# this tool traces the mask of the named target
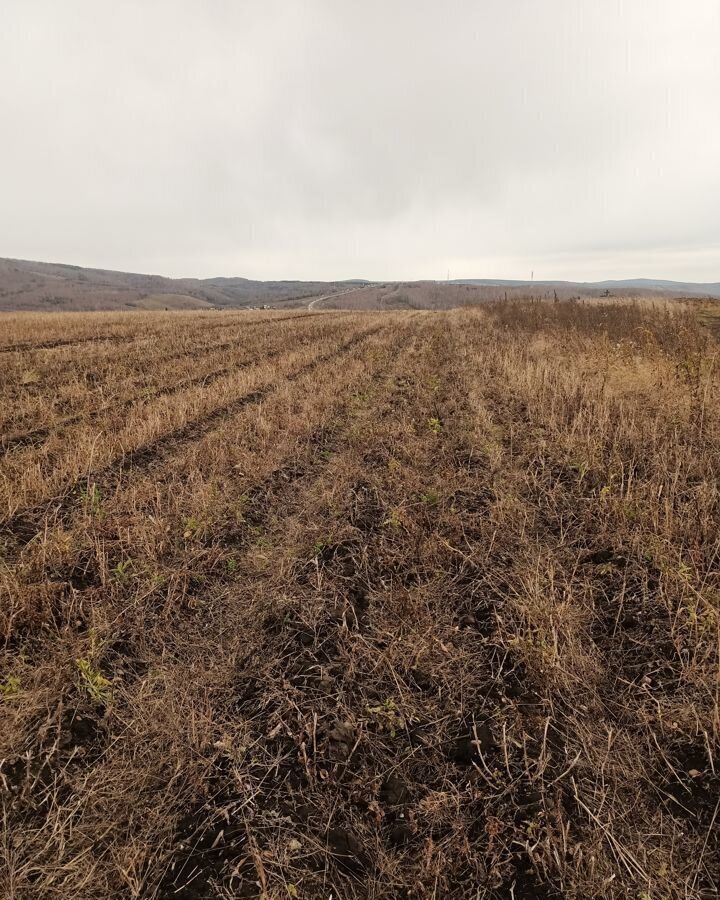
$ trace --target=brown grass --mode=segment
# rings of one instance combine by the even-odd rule
[[[316,309],[341,309],[358,311],[417,310],[440,310],[505,301],[520,301],[524,303],[539,301],[583,301],[587,303],[607,303],[607,292],[598,286],[561,283],[480,284],[460,284],[438,281],[416,281],[373,284],[345,293],[339,293],[317,302]],[[668,296],[649,290],[623,291],[621,295],[613,291],[613,302],[619,305],[637,303],[667,305]],[[718,302],[681,297],[683,304],[700,307],[707,306],[718,309]]]
[[[450,312],[226,314],[197,313],[6,317],[0,371],[3,446],[0,464],[0,896],[11,898],[402,898],[715,898],[720,868],[720,726],[718,695],[720,576],[720,365],[718,340],[688,305],[498,302]]]

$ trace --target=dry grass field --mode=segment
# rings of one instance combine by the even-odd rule
[[[515,287],[423,281],[410,282],[393,282],[360,287],[347,293],[339,293],[319,302],[316,308],[321,309],[371,310],[376,311],[399,310],[443,310],[471,305],[483,304],[489,301],[509,300],[552,299],[571,299],[577,294],[572,288],[525,285]]]
[[[8,314],[0,320],[0,896],[10,900],[263,898],[270,900],[633,898],[637,900],[711,900],[720,889],[720,426],[718,338],[687,305],[498,302],[446,312],[364,312]]]

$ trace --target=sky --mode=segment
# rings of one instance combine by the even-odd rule
[[[0,256],[58,262],[174,276],[331,279],[520,278],[586,280],[642,276],[720,282],[720,0],[142,0],[0,0]]]

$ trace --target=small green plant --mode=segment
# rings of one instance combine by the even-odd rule
[[[719,615],[717,609],[708,602],[704,602],[697,600],[688,603],[687,607],[681,607],[680,612],[684,614],[686,624],[703,632],[710,634],[714,633],[717,628]]]
[[[238,564],[236,558],[230,558],[226,560],[226,570],[227,574],[231,575],[235,573],[237,569]]]
[[[88,658],[82,657],[75,660],[76,666],[80,674],[82,685],[92,700],[97,703],[107,703],[111,695],[110,691],[112,684],[110,680],[103,676],[99,669],[95,668]]]
[[[429,430],[435,434],[439,434],[442,428],[442,424],[439,418],[434,417],[429,418],[427,423]]]
[[[394,699],[388,697],[381,705],[373,706],[369,706],[365,709],[369,714],[375,717],[381,729],[388,732],[391,738],[395,737],[398,731],[404,728],[406,723],[404,718],[398,712]]]
[[[578,480],[582,481],[587,473],[589,468],[587,463],[584,460],[579,462],[571,462],[568,467],[571,471],[575,471],[578,475]]]
[[[604,500],[611,496],[617,477],[616,472],[610,472],[607,477],[607,480],[605,484],[599,492],[599,497]]]
[[[128,580],[134,573],[133,559],[129,558],[128,559],[119,561],[111,570],[111,574],[114,580],[121,582]]]
[[[191,539],[196,536],[202,525],[200,521],[193,517],[191,517],[185,520],[184,525],[183,537],[186,539]]]
[[[254,545],[258,548],[264,550],[269,549],[272,545],[271,541],[265,532],[262,526],[252,526],[250,530],[254,538]]]
[[[399,528],[402,524],[402,514],[400,508],[392,508],[388,513],[383,522],[384,525],[395,528]]]
[[[436,492],[432,491],[427,491],[420,495],[419,499],[421,503],[431,506],[436,506],[439,502],[439,496]]]
[[[637,506],[631,502],[625,502],[622,507],[622,511],[625,519],[630,522],[637,522],[640,517],[640,512]]]
[[[15,676],[9,676],[4,682],[0,683],[0,696],[4,699],[10,699],[14,697],[19,693],[21,684],[20,679]]]

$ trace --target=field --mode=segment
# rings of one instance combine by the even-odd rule
[[[711,900],[720,890],[720,426],[718,338],[690,305],[606,302],[497,302],[450,311],[341,311],[7,314],[0,321],[0,896],[13,900],[262,898],[266,900],[611,898]]]
[[[570,285],[534,285],[529,282],[511,285],[466,284],[446,282],[418,281],[414,282],[393,282],[366,286],[351,291],[336,294],[318,302],[317,308],[327,309],[366,310],[380,311],[389,310],[442,310],[503,300],[552,300],[589,299],[603,295],[603,290]],[[659,300],[660,296],[650,295]]]

